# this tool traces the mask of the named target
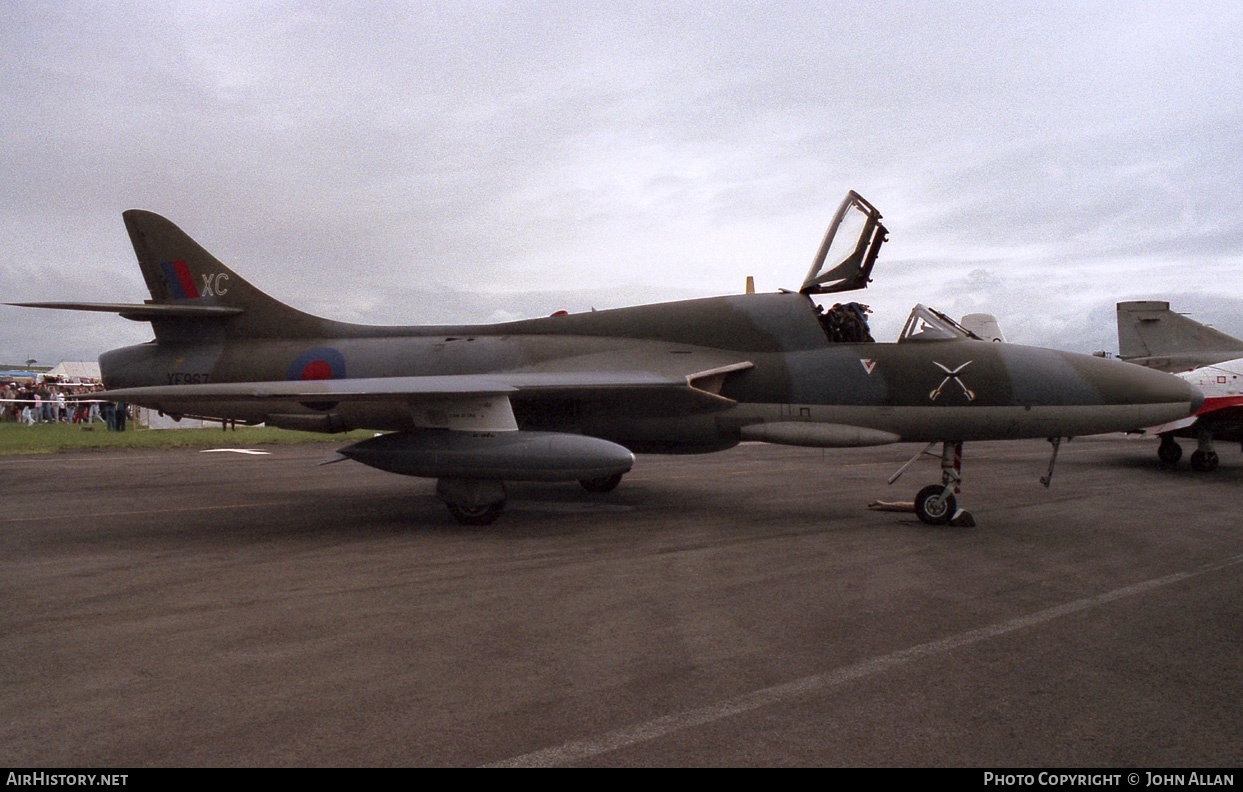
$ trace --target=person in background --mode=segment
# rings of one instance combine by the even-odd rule
[[[37,414],[35,409],[38,405],[32,392],[28,389],[23,388],[19,393],[19,398],[23,400],[23,406],[21,420],[31,427],[36,421]]]
[[[103,417],[101,415],[100,402],[97,400],[93,400],[89,402],[86,420],[88,425],[92,425],[96,420],[103,421]]]

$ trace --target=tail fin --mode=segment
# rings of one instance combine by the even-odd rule
[[[148,304],[154,306],[169,306],[165,315],[131,316],[151,321],[160,340],[192,340],[206,334],[223,333],[224,338],[306,338],[326,335],[332,322],[297,310],[267,295],[229,269],[170,221],[156,214],[140,210],[128,210],[122,214],[144,278],[153,299]],[[217,309],[218,314],[198,315],[193,309],[200,308]]]
[[[1243,341],[1170,310],[1168,301],[1131,301],[1116,303],[1120,359],[1160,369],[1176,371],[1236,358],[1243,354]]]

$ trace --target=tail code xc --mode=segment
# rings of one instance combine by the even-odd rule
[[[228,290],[227,282],[229,278],[228,273],[210,273],[201,275],[201,287],[196,286],[193,276],[184,260],[174,260],[160,265],[172,295],[177,299],[189,299],[225,295]]]

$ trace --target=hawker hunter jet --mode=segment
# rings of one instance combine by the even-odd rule
[[[747,440],[816,447],[853,447],[917,441],[941,460],[941,482],[922,488],[913,505],[925,523],[946,523],[957,517],[963,441],[1060,437],[1148,427],[1187,416],[1200,404],[1200,393],[1175,377],[1112,360],[981,340],[941,313],[917,305],[897,343],[875,343],[866,325],[866,308],[854,302],[825,309],[812,298],[865,287],[887,233],[875,208],[852,191],[838,210],[800,291],[724,296],[483,325],[386,327],[344,323],[305,314],[259,291],[161,216],[136,209],[122,214],[152,299],[136,304],[30,303],[26,306],[108,312],[153,325],[155,340],[105,353],[100,360],[106,399],[134,403],[170,414],[325,432],[365,428],[385,433],[340,449],[342,456],[389,472],[438,479],[436,492],[459,523],[488,524],[503,511],[507,481],[579,481],[589,492],[609,492],[634,465],[634,453],[697,453],[721,451]]]

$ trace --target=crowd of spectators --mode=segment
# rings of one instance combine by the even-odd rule
[[[125,431],[129,417],[127,405],[90,399],[90,394],[103,389],[101,385],[70,383],[24,382],[14,380],[0,382],[0,422],[15,422],[29,425],[67,423],[89,426],[97,422],[104,423],[109,431]]]

